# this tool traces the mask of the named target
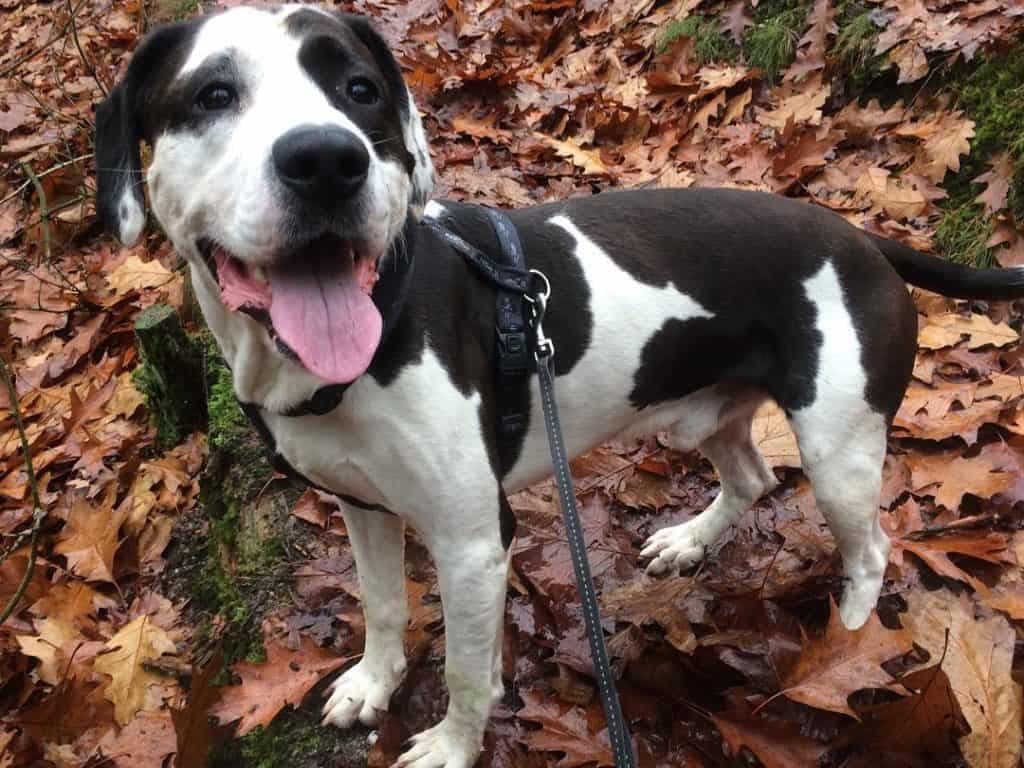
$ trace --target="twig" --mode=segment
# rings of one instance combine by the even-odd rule
[[[96,70],[91,61],[86,54],[79,40],[75,18],[75,10],[72,6],[71,0],[66,0],[66,5],[68,9],[70,29],[74,42],[80,54],[84,64],[89,71],[93,79],[105,97],[109,96],[109,91],[105,84],[99,78]]]
[[[23,170],[35,188],[36,192],[39,197],[40,215],[40,221],[43,231],[44,255],[47,262],[51,260],[51,246],[52,242],[51,238],[50,217],[46,195],[43,187],[39,178],[28,163],[22,163]]]
[[[35,175],[36,179],[42,179],[64,168],[82,161],[90,159],[94,157],[94,153],[88,153],[70,159],[53,166],[40,173]],[[4,198],[0,200],[0,205],[4,205],[14,199],[30,186],[33,182],[31,178],[20,185]]]
[[[0,615],[0,626],[8,619],[23,596],[34,572],[36,557],[36,549],[42,520],[45,515],[40,501],[38,485],[31,456],[29,440],[23,422],[14,381],[6,362],[0,357],[0,372],[7,390],[11,409],[20,438],[33,507],[32,525],[27,566],[21,581]]]

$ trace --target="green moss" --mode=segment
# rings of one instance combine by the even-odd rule
[[[738,48],[724,33],[719,20],[711,16],[695,14],[684,19],[671,22],[666,28],[657,45],[657,52],[662,53],[677,40],[683,37],[694,37],[696,57],[701,64],[717,61],[732,61],[738,56]]]
[[[280,538],[285,516],[260,495],[273,476],[263,447],[235,397],[230,371],[222,358],[211,334],[205,330],[197,336],[203,352],[209,421],[208,434],[210,454],[201,488],[201,500],[209,525],[209,535],[205,543],[205,566],[194,582],[193,599],[208,617],[201,629],[200,644],[214,640],[215,633],[229,664],[240,659],[261,660],[263,656],[261,621],[266,607],[286,598],[289,588],[288,571]]]
[[[230,371],[221,356],[214,337],[207,331],[203,331],[200,336],[203,349],[206,375],[209,418],[209,429],[208,433],[211,449],[233,453],[237,452],[245,442],[251,427],[240,407],[235,395]]]
[[[985,267],[995,265],[993,251],[984,245],[993,232],[993,224],[976,198],[984,188],[973,180],[990,169],[992,159],[1004,151],[1010,156],[1014,171],[1007,203],[1018,221],[1024,220],[1024,48],[1018,45],[1002,53],[993,53],[979,59],[976,65],[960,68],[945,85],[945,91],[955,98],[955,107],[963,110],[975,123],[975,136],[971,139],[971,152],[961,159],[961,170],[948,178],[944,186],[950,198],[941,205],[943,212],[936,233],[936,245],[939,251],[954,261]]]
[[[989,267],[994,265],[995,261],[992,250],[985,245],[993,233],[993,223],[985,217],[981,206],[973,203],[967,203],[958,207],[946,208],[936,230],[935,241],[938,251],[951,261],[978,267]]]
[[[743,51],[748,65],[761,69],[769,81],[775,81],[780,73],[793,61],[809,8],[807,3],[796,0],[764,0],[754,11],[755,24],[747,30],[743,43]]]
[[[1018,45],[1003,54],[994,54],[982,59],[977,67],[953,81],[949,86],[957,99],[956,106],[964,110],[975,123],[975,135],[971,141],[971,152],[962,162],[961,170],[947,186],[951,198],[957,206],[975,197],[981,189],[973,184],[973,179],[988,170],[991,159],[1001,152],[1008,152],[1015,170],[1009,201],[1011,208],[1019,218],[1024,218],[1024,47]]]
[[[840,74],[845,76],[852,91],[859,92],[880,74],[886,63],[885,56],[874,54],[879,31],[872,20],[870,9],[855,3],[847,3],[842,8],[838,16],[838,31],[833,48],[833,52],[838,63]]]
[[[194,431],[203,429],[206,421],[206,412],[201,383],[201,351],[193,339],[186,334],[175,309],[167,304],[157,304],[140,313],[135,321],[135,332],[139,345],[141,363],[132,374],[134,386],[145,396],[151,422],[157,431],[157,448],[167,450],[178,444]]]
[[[365,765],[365,739],[360,736],[357,741],[350,733],[334,727],[320,726],[312,713],[287,709],[283,712],[266,728],[259,728],[239,739],[221,746],[210,756],[208,768],[304,768],[311,765]]]

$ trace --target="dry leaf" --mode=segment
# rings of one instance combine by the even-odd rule
[[[866,624],[858,630],[848,630],[841,622],[837,606],[830,602],[830,614],[824,637],[805,642],[797,663],[782,679],[782,694],[793,700],[813,707],[858,717],[848,703],[848,697],[856,691],[868,688],[882,688],[902,692],[902,687],[895,683],[891,675],[882,668],[882,664],[911,650],[912,644],[910,635],[903,631],[888,630],[881,624],[876,613],[872,612]]]
[[[239,721],[236,736],[243,736],[259,726],[267,726],[286,705],[298,706],[310,689],[326,675],[344,665],[349,659],[319,647],[307,638],[303,638],[299,651],[293,652],[273,641],[267,642],[267,660],[263,663],[240,662],[232,669],[242,680],[241,685],[221,688],[221,702],[209,712],[224,724]]]
[[[959,740],[964,757],[971,768],[1018,768],[1021,751],[1022,690],[1011,674],[1015,637],[1014,631],[1005,617],[998,615],[983,619],[977,617],[967,595],[956,596],[945,590],[933,592],[912,591],[907,597],[909,609],[903,617],[903,623],[916,643],[928,651],[934,661],[939,660],[972,732]]]
[[[968,340],[968,349],[974,350],[990,344],[1000,348],[1019,341],[1020,335],[1005,323],[994,323],[987,315],[973,314],[966,316],[955,313],[942,313],[935,315],[929,315],[919,333],[919,346],[926,349],[938,349],[957,345],[965,335]]]
[[[164,678],[146,669],[145,665],[163,655],[176,653],[176,646],[164,630],[158,626],[147,616],[140,616],[119,630],[107,643],[104,648],[110,652],[97,657],[94,666],[97,672],[110,675],[112,679],[105,692],[105,697],[114,703],[117,722],[122,725],[128,724],[140,710],[146,708],[148,687],[166,683]]]
[[[762,453],[772,467],[801,467],[801,459],[796,438],[782,409],[771,400],[760,406],[755,414],[752,425],[752,436],[754,444]]]

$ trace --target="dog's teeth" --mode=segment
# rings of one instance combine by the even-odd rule
[[[251,272],[254,277],[263,282],[266,282],[267,280],[266,274],[264,268],[260,266],[251,266]]]

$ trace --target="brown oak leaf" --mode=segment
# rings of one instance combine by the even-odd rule
[[[909,651],[912,646],[911,636],[906,631],[886,629],[873,611],[864,627],[857,630],[848,630],[841,622],[837,606],[830,601],[830,614],[824,637],[805,641],[800,656],[795,664],[782,678],[783,689],[780,693],[791,699],[816,708],[847,714],[859,719],[857,713],[848,705],[848,697],[856,691],[868,688],[885,688],[899,692],[903,691],[881,664]]]
[[[1022,689],[1011,673],[1015,640],[1014,629],[1003,615],[978,618],[967,594],[957,596],[946,590],[931,592],[916,590],[906,596],[909,609],[901,619],[916,644],[927,650],[933,660],[939,661],[972,732],[959,740],[966,763],[974,768],[1017,768],[1022,748]]]
[[[266,642],[267,658],[263,663],[240,662],[232,668],[242,681],[240,685],[221,688],[221,702],[209,712],[224,724],[239,721],[236,736],[242,736],[259,726],[267,726],[286,705],[297,706],[313,686],[325,676],[345,664],[349,658],[320,647],[304,636],[299,650],[294,652],[274,641]]]
[[[112,676],[104,695],[115,705],[115,716],[119,724],[125,725],[131,721],[139,711],[146,707],[148,687],[166,682],[163,677],[148,670],[145,665],[157,659],[164,654],[175,654],[176,646],[164,630],[158,626],[149,616],[140,616],[120,629],[107,643],[105,647],[109,652],[97,657],[94,664],[95,671]]]

